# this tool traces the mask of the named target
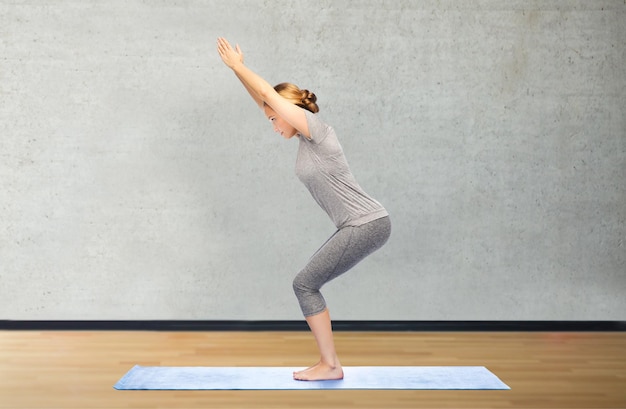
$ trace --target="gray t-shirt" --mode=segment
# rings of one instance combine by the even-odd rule
[[[367,194],[358,184],[351,172],[341,146],[333,128],[321,121],[317,115],[305,110],[311,140],[299,134],[299,148],[296,163],[296,174],[308,189],[315,200],[329,216],[338,229],[347,226],[359,226],[374,220],[387,216],[387,212],[382,205]]]

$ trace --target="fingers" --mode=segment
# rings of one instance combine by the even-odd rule
[[[222,37],[218,37],[217,42],[217,50],[220,56],[226,65],[232,68],[233,64],[239,63],[243,63],[244,59],[243,57],[243,53],[239,45],[237,43],[235,49],[233,49],[230,43],[226,39]]]
[[[225,52],[230,48],[229,44],[226,39],[219,37],[217,42],[218,47],[218,51],[221,55],[222,54]]]
[[[225,50],[231,50],[232,48],[230,44],[225,38],[219,37],[218,40],[218,47],[219,47]]]

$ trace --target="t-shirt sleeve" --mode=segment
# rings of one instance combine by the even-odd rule
[[[309,127],[310,141],[311,141],[317,144],[321,143],[326,137],[331,129],[330,126],[321,121],[317,115],[307,110],[304,110],[307,121],[308,129]]]

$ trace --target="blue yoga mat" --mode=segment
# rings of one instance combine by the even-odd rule
[[[297,381],[292,378],[293,371],[303,369],[284,367],[144,367],[136,365],[115,384],[114,388],[120,390],[291,390],[336,389],[423,390],[505,390],[510,388],[484,366],[376,366],[344,367],[344,379],[325,381]]]

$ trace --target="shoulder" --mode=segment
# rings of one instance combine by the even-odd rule
[[[328,135],[334,133],[333,128],[322,120],[319,116],[319,114],[315,114],[305,109],[305,115],[307,122],[310,136],[309,140],[315,143],[319,143],[323,141]]]

